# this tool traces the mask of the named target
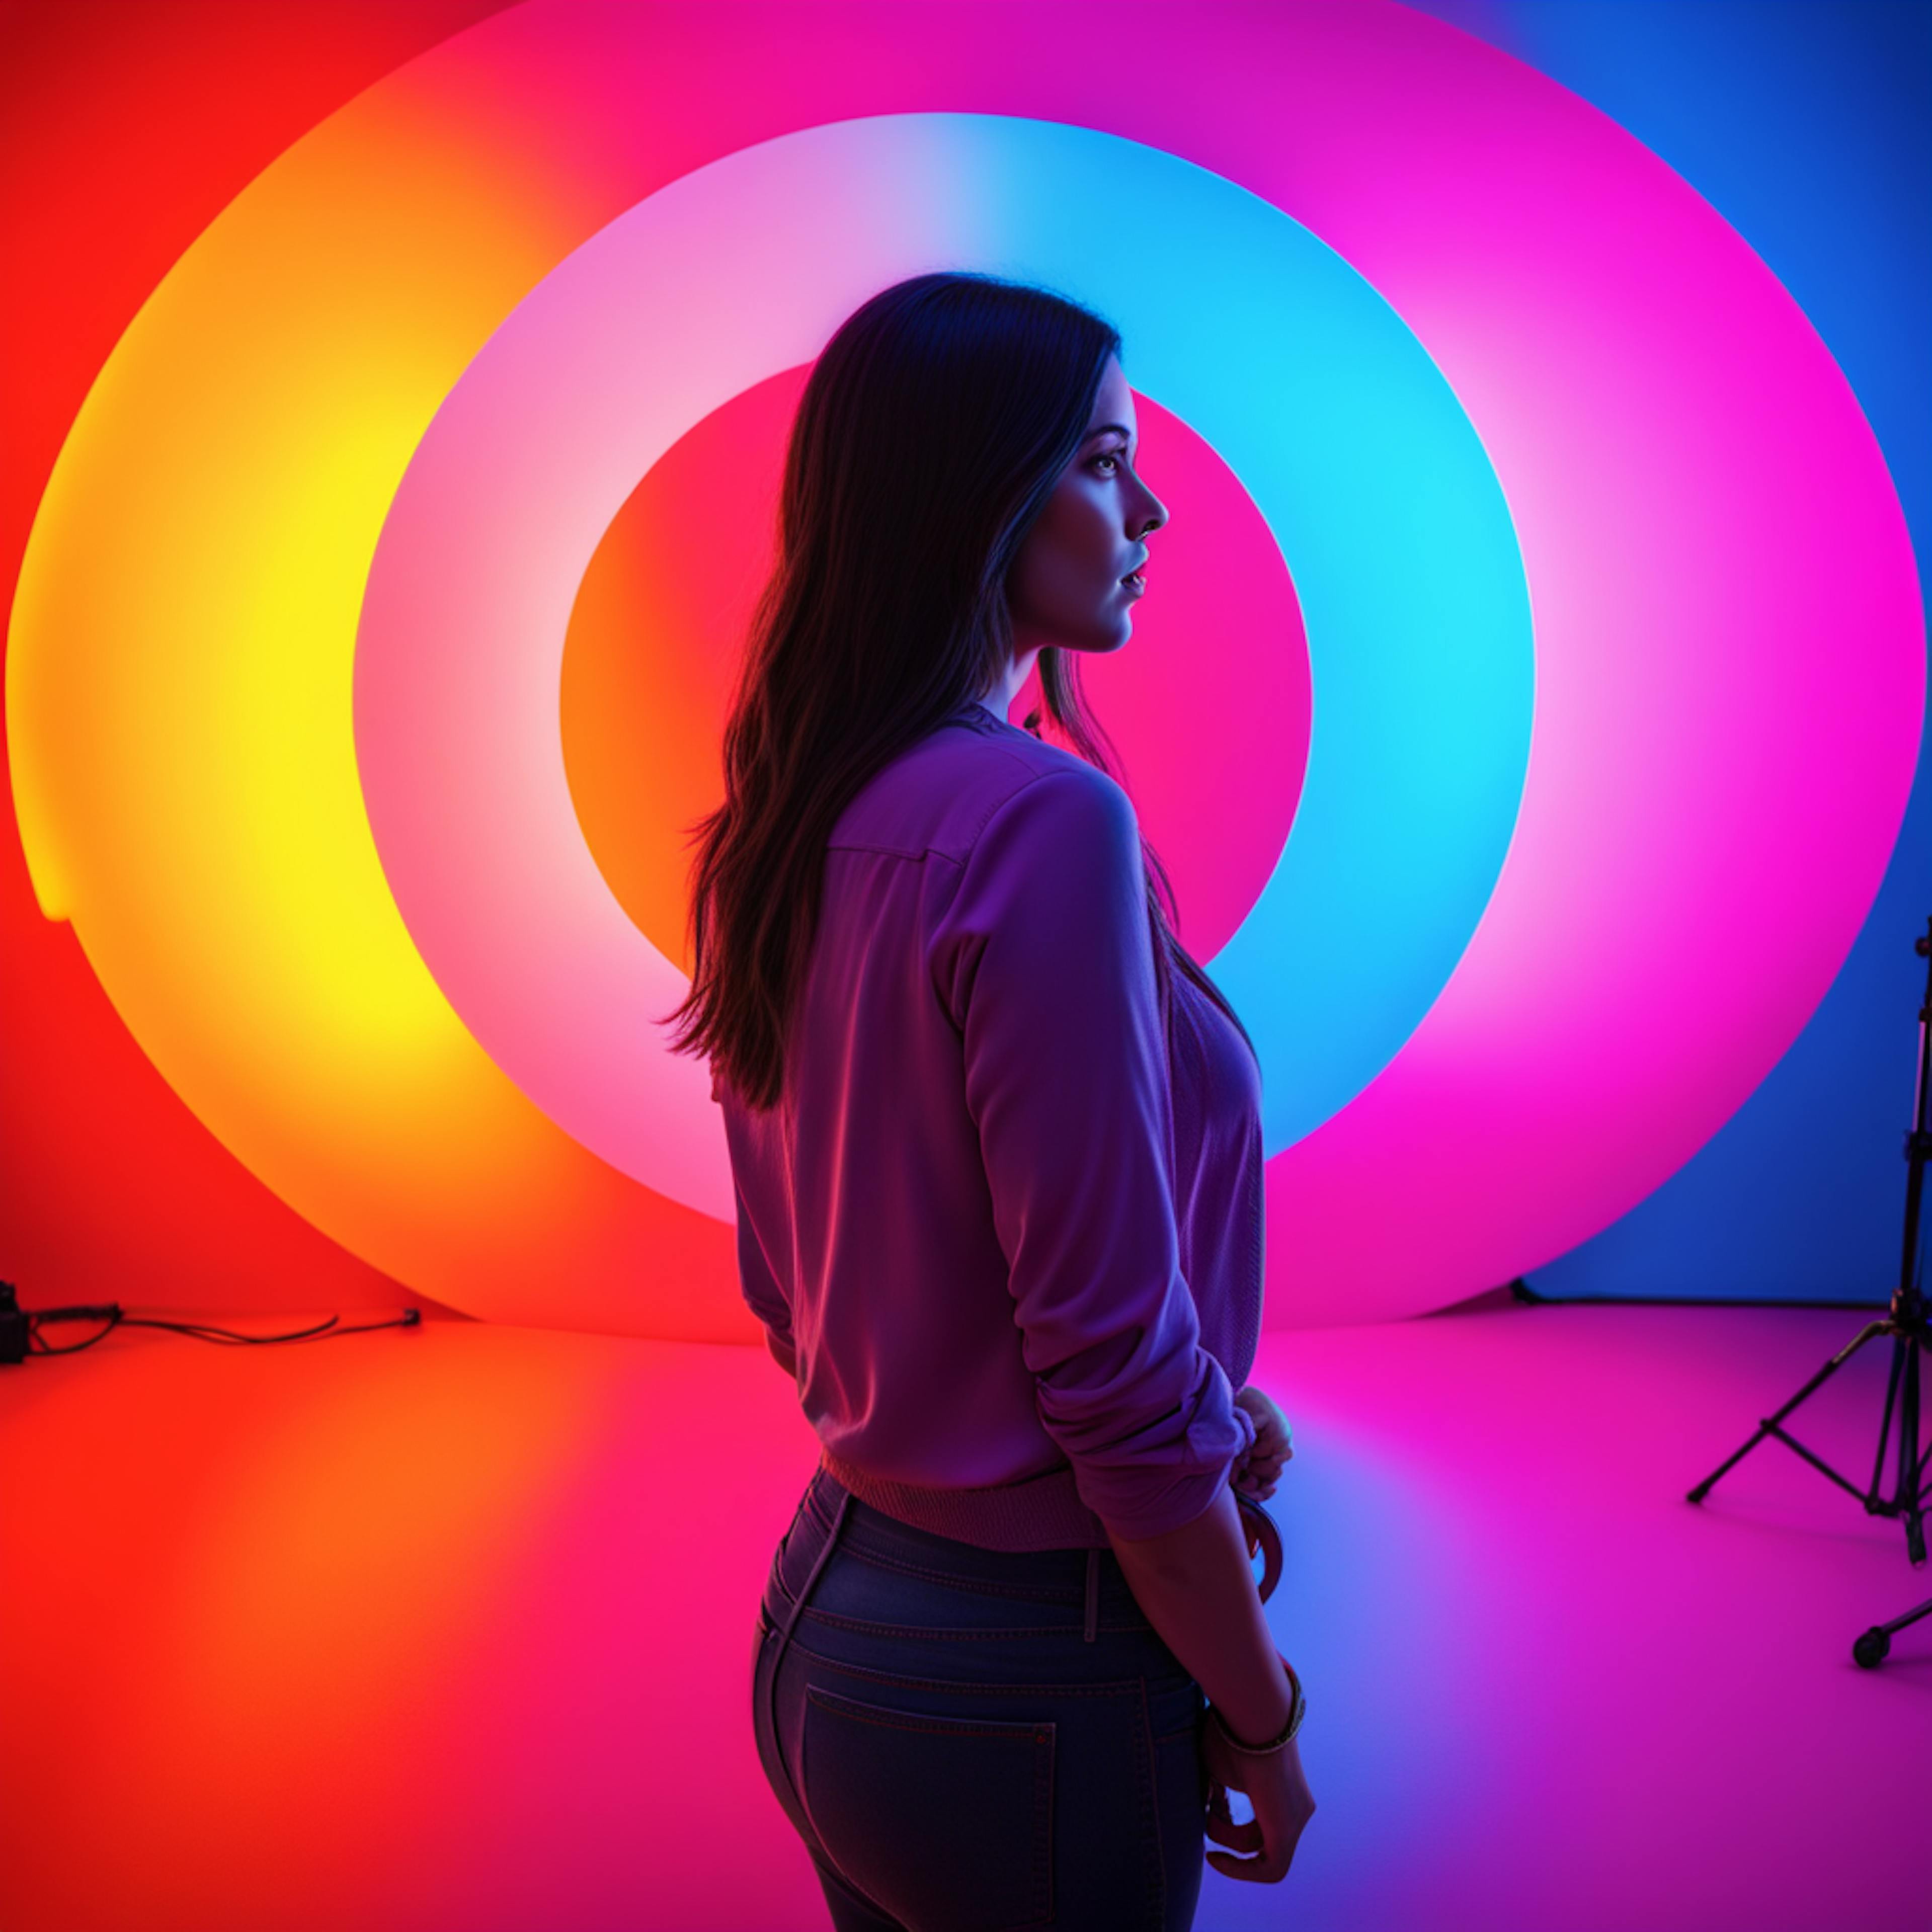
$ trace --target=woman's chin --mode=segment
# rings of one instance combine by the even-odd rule
[[[1097,624],[1091,631],[1078,636],[1062,635],[1051,640],[1060,649],[1088,655],[1102,656],[1117,652],[1132,639],[1132,614],[1126,614]]]

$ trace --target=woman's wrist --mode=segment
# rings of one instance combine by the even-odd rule
[[[1234,1750],[1249,1756],[1268,1756],[1282,1751],[1299,1731],[1306,1712],[1306,1700],[1300,1680],[1292,1665],[1277,1652],[1289,1693],[1288,1709],[1280,1727],[1270,1736],[1256,1742],[1232,1727],[1218,1706],[1210,1703],[1209,1714],[1225,1740]]]
[[[1302,1701],[1298,1696],[1295,1680],[1278,1654],[1270,1649],[1263,1654],[1272,1656],[1277,1666],[1264,1690],[1244,1682],[1236,1691],[1216,1698],[1210,1692],[1208,1706],[1214,1721],[1231,1744],[1245,1750],[1264,1750],[1295,1720]]]

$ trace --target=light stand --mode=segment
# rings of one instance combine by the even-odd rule
[[[1908,1170],[1903,1254],[1899,1282],[1885,1316],[1869,1324],[1712,1474],[1688,1492],[1688,1501],[1699,1504],[1720,1478],[1766,1436],[1774,1436],[1858,1500],[1868,1514],[1902,1517],[1910,1562],[1922,1565],[1927,1556],[1924,1522],[1929,1456],[1920,1442],[1921,1358],[1932,1342],[1918,1270],[1918,1234],[1924,1172],[1932,1141],[1928,1125],[1928,1088],[1932,1088],[1932,917],[1925,933],[1915,940],[1915,951],[1928,961],[1925,993],[1919,1010],[1918,1053],[1912,1125],[1904,1138]],[[1781,1426],[1785,1419],[1865,1344],[1882,1336],[1892,1338],[1893,1353],[1872,1480],[1869,1489],[1862,1491]],[[1888,1626],[1876,1626],[1858,1639],[1854,1655],[1869,1668],[1882,1658],[1889,1633],[1932,1611],[1931,1600]],[[1894,1414],[1899,1424],[1894,1488],[1888,1496],[1882,1487]]]

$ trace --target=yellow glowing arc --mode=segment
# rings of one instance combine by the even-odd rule
[[[484,341],[526,291],[619,208],[533,200],[545,158],[492,141],[487,119],[434,110],[431,70],[418,62],[332,116],[257,178],[184,254],[125,332],[88,395],[50,481],[29,540],[10,625],[6,697],[17,808],[34,890],[48,916],[70,920],[104,987],[144,1050],[197,1116],[272,1189],[347,1247],[421,1292],[494,1319],[556,1321],[556,1283],[571,1282],[568,1325],[723,1339],[748,1332],[730,1263],[730,1229],[653,1197],[568,1139],[489,1061],[434,984],[394,905],[368,827],[356,768],[350,697],[357,620],[370,558],[397,485],[431,417]],[[627,1284],[671,1233],[692,1259],[670,1302]]]

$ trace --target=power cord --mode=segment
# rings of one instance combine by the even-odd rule
[[[278,1335],[251,1336],[206,1324],[129,1316],[118,1303],[33,1310],[20,1308],[14,1284],[0,1280],[0,1366],[21,1364],[28,1355],[56,1355],[76,1352],[93,1346],[119,1326],[145,1326],[172,1330],[194,1338],[226,1344],[254,1346],[295,1342],[328,1336],[345,1336],[393,1327],[412,1327],[421,1324],[421,1310],[412,1307],[393,1320],[342,1327],[337,1315],[310,1328]],[[62,1346],[50,1344],[40,1332],[44,1324],[76,1321],[96,1321],[104,1325],[82,1341]]]

